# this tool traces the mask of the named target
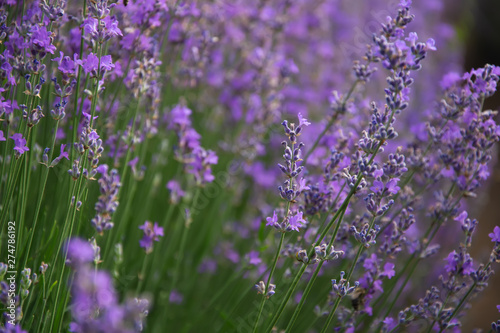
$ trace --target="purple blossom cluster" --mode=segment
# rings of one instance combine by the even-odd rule
[[[500,226],[492,227],[487,253],[476,251],[485,186],[493,179],[500,132],[498,112],[487,108],[498,88],[500,67],[489,64],[463,72],[463,41],[452,21],[448,1],[277,0],[195,1],[148,0],[28,1],[0,0],[0,223],[2,227],[2,251],[17,261],[14,268],[0,262],[0,302],[6,307],[12,302],[15,320],[0,323],[0,332],[51,331],[95,332],[190,331],[203,330],[210,319],[212,331],[296,332],[386,332],[457,331],[470,320],[471,299],[491,286],[494,268],[500,261]],[[16,268],[16,295],[10,295],[7,275]],[[250,285],[258,295],[259,302],[251,302]],[[500,331],[500,322],[493,322],[492,331]],[[143,291],[152,297],[139,298]]]
[[[98,182],[100,186],[100,195],[95,205],[96,215],[91,221],[91,223],[98,233],[102,234],[103,231],[111,229],[113,225],[111,218],[113,214],[116,210],[119,204],[117,195],[121,186],[120,179],[117,169],[112,169],[109,173],[106,165],[101,165],[102,175]]]
[[[135,332],[142,331],[144,320],[148,313],[149,303],[147,299],[133,298],[120,305],[118,296],[113,285],[111,276],[105,271],[94,269],[91,264],[95,257],[95,251],[89,243],[79,238],[73,238],[67,244],[67,263],[74,271],[73,281],[71,285],[72,303],[71,309],[72,319],[69,330],[73,332]]]
[[[164,236],[163,232],[163,228],[158,226],[158,223],[154,223],[147,221],[143,225],[138,228],[144,231],[143,237],[140,241],[140,245],[147,253],[151,253],[153,250],[153,241],[159,241],[159,237]]]
[[[211,165],[217,164],[218,158],[214,151],[210,150],[205,150],[200,144],[201,137],[192,126],[190,118],[192,111],[184,105],[180,104],[175,106],[171,112],[171,121],[178,136],[179,140],[179,148],[176,152],[176,158],[187,166],[187,172],[193,175],[196,181],[196,183],[201,185],[212,182],[214,178],[211,171]]]

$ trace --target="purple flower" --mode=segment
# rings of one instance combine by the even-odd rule
[[[457,255],[456,251],[452,251],[445,260],[447,260],[447,264],[445,265],[445,269],[447,272],[451,272],[457,269],[457,264],[456,259]]]
[[[145,221],[144,225],[143,225],[138,228],[144,231],[144,235],[142,239],[140,241],[140,246],[144,248],[146,252],[147,253],[151,253],[153,249],[153,241],[159,241],[159,237],[164,235],[163,232],[163,228],[158,226],[158,224],[156,221],[154,224],[148,221]]]
[[[399,180],[399,178],[393,178],[386,184],[386,188],[388,192],[392,194],[396,194],[400,189],[400,188],[397,184]]]
[[[392,194],[396,194],[400,189],[400,188],[397,184],[399,180],[399,178],[392,178],[384,185],[383,181],[377,180],[373,181],[373,186],[369,189],[376,193],[382,193],[386,191]]]
[[[373,186],[369,189],[373,191],[373,192],[380,193],[385,189],[384,184],[383,182],[379,180],[375,180],[373,183]]]
[[[14,140],[15,145],[14,149],[16,152],[16,156],[17,158],[21,156],[25,152],[29,151],[29,149],[26,145],[26,139],[23,138],[22,134],[18,133],[14,133],[10,138]]]
[[[224,250],[224,253],[225,257],[233,263],[236,264],[240,261],[240,256],[238,252],[233,249],[234,248],[229,247]]]
[[[363,264],[363,267],[367,270],[373,273],[376,273],[378,269],[378,260],[377,255],[373,253],[370,257],[366,258]]]
[[[289,217],[288,223],[291,230],[294,230],[298,232],[300,228],[304,226],[306,222],[303,218],[303,212],[298,212],[293,216]]]
[[[490,233],[489,236],[490,237],[492,242],[500,243],[500,228],[499,226],[495,226],[493,233]]]
[[[83,62],[82,60],[82,66],[85,73],[97,77],[98,75],[98,70],[103,71],[110,70],[114,67],[111,56],[109,55],[102,56],[100,62],[100,69],[99,66],[99,58],[91,52]]]
[[[500,312],[500,305],[498,305],[496,306],[498,311]]]
[[[259,257],[259,252],[257,251],[250,251],[248,254],[248,261],[250,265],[259,265],[262,261]]]
[[[178,203],[180,199],[181,198],[185,196],[185,193],[178,182],[174,180],[171,180],[167,183],[166,187],[170,190],[171,194],[171,202],[174,203]]]
[[[6,137],[5,139],[4,134],[2,130],[0,130],[0,141],[6,141]]]
[[[99,69],[104,70],[108,71],[114,68],[115,66],[112,61],[112,59],[111,55],[106,55],[102,57],[101,58],[101,64],[100,62],[101,68]]]
[[[267,221],[266,226],[274,226],[278,224],[278,218],[275,210],[272,217],[267,217],[266,220]]]
[[[190,126],[191,124],[190,116],[192,112],[190,109],[185,106],[181,104],[179,104],[174,107],[171,112],[171,118],[173,123],[178,125],[181,127]]]
[[[380,273],[381,276],[385,276],[389,279],[391,279],[394,275],[395,277],[395,272],[394,267],[396,266],[392,263],[386,263],[383,268],[383,272]]]
[[[52,41],[51,32],[47,31],[46,27],[36,24],[32,26],[30,31],[31,35],[31,46],[32,52],[36,53],[40,53],[40,57],[43,58],[47,52],[53,54],[56,48],[53,44],[52,46]]]
[[[169,297],[169,302],[175,304],[181,304],[183,300],[183,295],[176,290],[175,289],[171,291]]]
[[[215,273],[215,272],[217,268],[217,261],[216,261],[212,259],[204,259],[201,263],[198,269],[199,274],[200,273],[204,273],[206,272],[211,274]]]
[[[469,254],[464,251],[466,250],[462,248],[462,251],[457,253],[455,250],[450,253],[446,259],[447,263],[445,267],[446,272],[454,274],[459,273],[462,275],[468,275],[473,272],[474,272],[473,261]]]
[[[301,113],[298,113],[299,124],[299,128],[300,127],[304,125],[305,126],[309,126],[311,123],[307,121],[307,119],[303,117]]]
[[[462,211],[459,215],[454,218],[454,220],[459,222],[463,224],[466,219],[467,219],[468,213],[466,211]]]
[[[81,64],[81,62],[78,58],[78,54],[74,54],[74,58],[72,59],[68,56],[64,56],[64,54],[61,50],[59,58],[55,58],[51,60],[54,61],[58,63],[59,64],[58,69],[60,72],[64,74],[69,76],[73,76],[76,74],[77,66],[77,65]]]
[[[390,317],[386,317],[383,321],[386,333],[387,332],[388,332],[395,328],[397,325],[396,321],[392,318]]]
[[[60,155],[57,157],[51,162],[50,167],[54,167],[55,166],[59,163],[61,159],[66,158],[68,161],[69,159],[69,153],[64,151],[64,150],[66,146],[65,144],[61,144],[60,149]]]
[[[118,198],[118,194],[121,186],[120,177],[117,170],[113,168],[109,173],[107,168],[101,173],[102,177],[99,179],[100,195],[95,205],[96,215],[91,221],[91,223],[98,233],[102,235],[103,231],[111,229],[113,227],[112,216],[116,210],[119,204]]]
[[[101,20],[101,26],[99,26],[99,20],[92,17],[85,19],[82,25],[84,30],[85,34],[92,36],[93,39],[104,41],[116,36],[123,36],[122,32],[118,26],[118,22],[114,16],[107,16]]]
[[[297,192],[301,192],[300,193],[304,191],[310,190],[310,187],[305,183],[307,183],[306,179],[302,178],[297,182],[298,187],[297,190]]]
[[[137,155],[136,157],[129,161],[128,165],[133,168],[135,168],[136,165],[139,160],[139,158]]]
[[[73,238],[67,242],[66,246],[67,254],[67,263],[71,264],[72,267],[78,267],[84,264],[92,262],[94,259],[94,251],[91,245],[86,241],[80,238]]]
[[[23,330],[20,324],[12,325],[8,320],[5,325],[5,330],[2,330],[2,332],[9,333],[28,333],[27,331]]]
[[[93,72],[97,73],[97,69],[99,64],[99,60],[97,56],[92,53],[90,53],[85,60],[85,61],[82,62],[82,66],[86,74]]]

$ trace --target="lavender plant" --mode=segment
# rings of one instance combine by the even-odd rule
[[[85,0],[77,3],[60,0],[0,0],[0,299],[3,313],[0,332],[328,332],[457,332],[470,321],[471,300],[483,293],[495,293],[499,287],[488,283],[500,258],[500,225],[489,232],[490,243],[477,250],[480,206],[486,199],[486,186],[493,178],[500,133],[497,112],[484,107],[497,90],[500,67],[490,64],[467,71],[462,70],[464,42],[457,27],[444,20],[447,1],[345,1],[301,0],[257,1]],[[498,306],[481,328],[499,332]]]

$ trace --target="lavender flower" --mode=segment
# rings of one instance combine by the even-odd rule
[[[117,295],[112,284],[112,280],[107,272],[94,269],[90,264],[94,256],[94,251],[89,243],[76,238],[68,241],[68,257],[75,272],[73,282],[71,286],[72,302],[71,310],[72,316],[72,320],[69,330],[73,332],[137,332],[141,331],[143,326],[142,322],[146,316],[149,303],[147,300],[137,300],[128,302],[124,305],[119,304]]]
[[[23,138],[22,134],[18,133],[14,134],[13,134],[10,138],[14,140],[14,145],[15,143],[14,149],[16,158],[18,158],[22,156],[25,152],[29,151],[29,149],[26,145],[26,139]]]
[[[181,198],[185,196],[185,193],[178,182],[174,180],[170,180],[166,185],[167,189],[169,189],[171,193],[171,202],[175,204],[179,202]]]
[[[146,221],[143,225],[138,228],[144,231],[144,235],[142,239],[140,241],[140,246],[143,247],[147,254],[152,252],[153,250],[153,241],[159,241],[159,237],[164,235],[163,232],[163,227],[159,227],[157,222],[153,223]]]
[[[100,194],[98,201],[95,205],[96,215],[91,221],[92,225],[100,235],[103,231],[111,229],[113,227],[113,223],[111,219],[119,204],[117,197],[121,186],[120,178],[117,169],[113,169],[108,173],[107,169],[99,180],[101,196]]]
[[[331,281],[332,283],[332,287],[335,294],[342,298],[351,293],[354,292],[355,288],[359,286],[359,282],[357,280],[354,285],[355,286],[351,286],[348,281],[344,279],[345,273],[343,270],[340,274],[340,279],[338,283],[336,279],[332,279]]]
[[[489,236],[490,237],[492,242],[500,243],[500,228],[499,226],[495,226],[493,233],[490,233]]]
[[[265,285],[264,281],[259,281],[259,283],[255,285],[258,294],[263,294],[268,299],[275,294],[275,291],[276,285],[270,283],[266,292],[266,283]]]

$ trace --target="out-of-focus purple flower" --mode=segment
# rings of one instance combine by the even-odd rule
[[[136,157],[129,161],[128,165],[133,168],[135,168],[136,165],[139,160],[139,158],[137,155]]]
[[[444,90],[449,89],[461,80],[461,75],[456,72],[451,72],[445,75],[444,75],[440,83],[441,88],[446,89]]]
[[[397,184],[399,180],[399,178],[392,178],[384,185],[383,181],[377,180],[373,181],[373,186],[369,189],[376,193],[382,193],[386,191],[391,194],[396,194],[400,189],[400,188]]]
[[[452,251],[445,260],[447,260],[447,264],[445,266],[445,270],[448,272],[450,272],[456,269],[456,251]]]
[[[123,36],[122,32],[118,26],[118,22],[115,16],[107,16],[100,20],[93,17],[86,18],[83,22],[82,26],[85,34],[90,36],[94,39],[99,43],[110,39],[117,36]]]
[[[363,267],[368,271],[369,271],[373,274],[375,274],[377,272],[378,268],[378,259],[376,254],[372,253],[370,257],[366,258],[363,263]]]
[[[257,251],[250,251],[247,256],[248,257],[248,261],[250,265],[255,265],[255,266],[259,265],[262,261],[259,257],[259,252]]]
[[[54,61],[58,63],[58,69],[61,73],[70,77],[75,76],[77,69],[77,64],[78,66],[81,62],[78,58],[78,54],[74,54],[74,58],[72,59],[68,56],[64,56],[64,54],[61,50],[59,58],[55,58],[51,60]]]
[[[31,45],[30,45],[32,53],[42,58],[48,53],[54,54],[56,47],[52,43],[52,33],[48,31],[46,27],[36,24],[31,26],[30,32],[31,36],[30,41]]]
[[[106,55],[102,57],[101,58],[101,70],[108,70],[106,71],[113,69],[115,66],[112,61],[112,59],[111,55]]]
[[[278,218],[275,210],[272,217],[267,217],[266,220],[267,221],[266,226],[274,226],[278,224]]]
[[[383,321],[384,327],[386,332],[389,332],[394,329],[397,325],[396,321],[392,318],[390,317],[386,317]]]
[[[0,141],[6,141],[6,139],[2,130],[0,130]]]
[[[20,324],[13,325],[8,321],[6,321],[5,328],[6,329],[2,329],[2,332],[9,333],[28,333],[27,331],[23,330]]]
[[[384,190],[385,187],[383,182],[379,180],[375,180],[373,183],[373,186],[369,189],[373,191],[373,192],[380,193]]]
[[[490,233],[489,236],[490,237],[492,242],[500,243],[500,228],[499,226],[495,226],[493,233]]]
[[[303,218],[303,212],[297,212],[294,216],[290,216],[288,221],[289,225],[289,228],[298,232],[300,228],[304,226],[306,222]]]
[[[180,199],[181,198],[185,196],[185,193],[178,182],[174,180],[171,180],[167,183],[166,188],[170,190],[171,194],[171,202],[174,203],[178,203]]]
[[[26,139],[24,139],[21,133],[14,133],[10,138],[14,140],[15,145],[14,149],[16,153],[16,158],[18,158],[23,154],[28,151],[29,151],[29,149],[26,145]]]
[[[148,221],[145,221],[144,225],[143,225],[138,228],[144,231],[144,235],[142,239],[140,241],[140,246],[144,248],[146,252],[147,253],[151,253],[153,249],[153,241],[159,241],[159,237],[164,235],[163,232],[163,227],[158,226],[158,224],[156,221],[154,224]]]
[[[231,247],[229,247],[225,249],[224,254],[226,258],[235,264],[239,262],[240,260],[240,256],[238,252]]]
[[[55,166],[64,158],[67,158],[65,159],[69,160],[69,153],[64,151],[64,150],[66,146],[65,144],[61,144],[60,149],[60,155],[57,157],[51,162],[50,167],[54,167]]]
[[[192,111],[184,105],[180,104],[178,104],[173,108],[171,112],[172,122],[182,127],[191,125],[190,114],[191,116]]]
[[[400,188],[397,184],[399,180],[399,178],[393,178],[386,184],[386,188],[388,192],[392,194],[396,194],[400,189]]]
[[[169,297],[169,302],[175,304],[181,304],[183,301],[183,295],[175,289],[171,291]]]
[[[446,259],[447,263],[445,267],[446,272],[453,274],[459,273],[462,275],[468,275],[473,272],[474,272],[473,261],[469,254],[462,248],[460,252],[457,253],[455,250],[450,253]]]
[[[465,211],[462,211],[459,215],[454,218],[454,220],[459,222],[462,223],[465,221],[468,215],[469,214]]]
[[[142,299],[138,299],[128,300],[125,305],[119,304],[117,294],[113,286],[111,277],[107,272],[95,269],[90,263],[89,257],[94,257],[94,251],[89,243],[79,239],[75,238],[69,242],[68,255],[69,259],[71,254],[71,265],[75,270],[74,280],[71,286],[72,303],[71,306],[72,321],[70,324],[69,331],[82,333],[91,332],[133,332],[142,330],[142,322],[147,313],[149,305],[149,301]]]
[[[395,272],[394,267],[396,266],[392,263],[386,263],[383,268],[383,270],[380,274],[381,276],[385,276],[389,279],[391,279],[394,275],[395,277]]]
[[[303,117],[301,113],[298,114],[299,123],[299,127],[305,126],[309,126],[311,123],[307,121],[307,119]]]
[[[85,60],[81,62],[83,70],[86,74],[90,74],[95,77],[101,76],[103,74],[98,72],[99,69],[102,72],[110,70],[114,67],[111,56],[109,55],[102,56],[100,60],[100,69],[99,66],[99,58],[91,52]]]
[[[93,72],[97,73],[97,71],[99,64],[99,60],[97,56],[92,53],[90,53],[85,60],[86,61],[82,61],[82,66],[85,73],[88,74]]]
[[[204,259],[201,263],[198,269],[198,272],[203,273],[208,272],[206,273],[214,274],[217,268],[217,261],[216,261],[212,259]]]
[[[67,263],[76,268],[84,264],[92,262],[94,259],[94,251],[90,243],[80,238],[73,238],[67,242],[66,246],[67,254]]]
[[[96,215],[91,221],[92,225],[100,235],[103,231],[111,229],[113,227],[112,216],[116,210],[119,204],[118,197],[119,190],[121,186],[120,177],[116,169],[112,169],[109,175],[106,168],[105,172],[101,172],[102,176],[99,180],[100,191],[100,195],[95,205]]]

